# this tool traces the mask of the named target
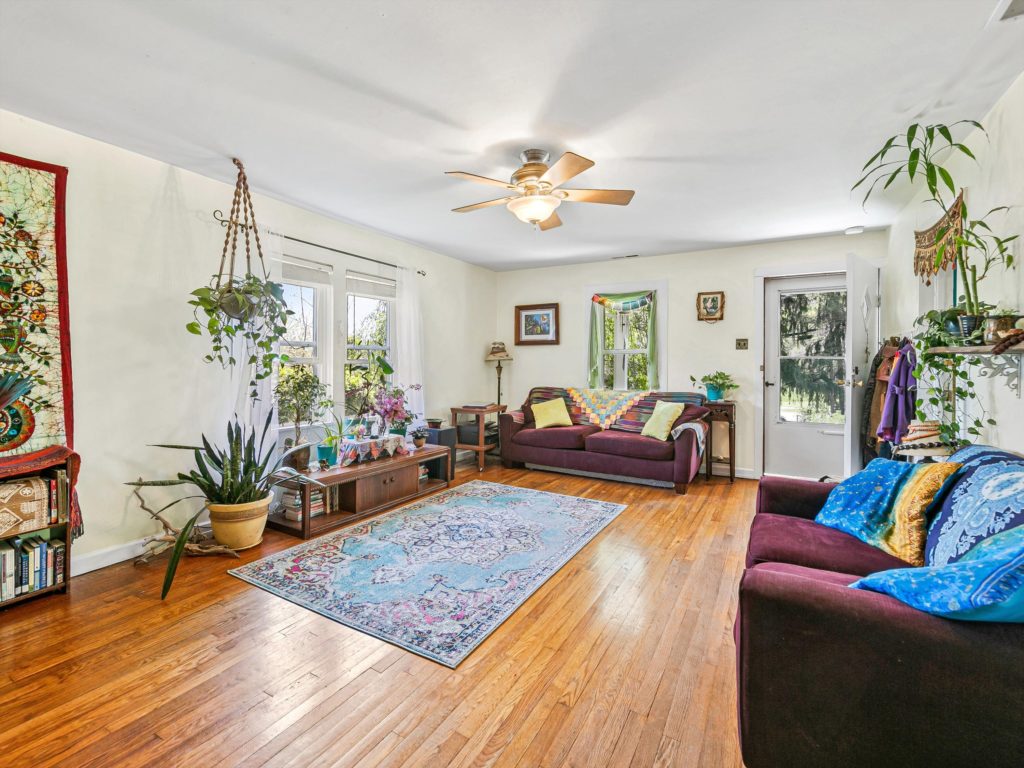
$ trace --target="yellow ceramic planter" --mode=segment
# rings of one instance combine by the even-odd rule
[[[261,543],[270,505],[274,495],[270,493],[264,498],[257,501],[240,504],[217,504],[207,503],[213,535],[218,543],[235,550],[241,550],[253,547]]]

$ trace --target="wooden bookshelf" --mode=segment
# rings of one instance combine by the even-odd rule
[[[58,522],[34,527],[29,529],[0,533],[0,541],[8,541],[47,533],[42,537],[49,541],[60,540],[64,543],[64,562],[62,572],[62,581],[0,601],[0,611],[22,602],[46,595],[57,593],[67,593],[71,577],[71,558],[72,540],[71,509],[74,490],[74,474],[66,461],[59,461],[40,465],[31,454],[26,456],[23,464],[18,461],[16,457],[10,457],[0,468],[0,484],[35,477],[40,477],[48,481],[55,470],[64,470],[67,476],[66,493],[58,513],[60,518]],[[0,572],[0,580],[4,574]]]

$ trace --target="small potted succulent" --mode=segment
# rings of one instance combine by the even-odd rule
[[[738,388],[738,385],[730,375],[722,371],[717,371],[713,373],[705,375],[699,380],[706,390],[708,401],[718,401],[723,400],[726,394],[730,391]],[[691,375],[690,378],[691,382],[696,385],[699,381]]]
[[[421,448],[425,445],[429,435],[428,429],[424,427],[418,427],[410,433],[413,439],[413,443],[416,448]]]
[[[305,471],[310,464],[312,442],[303,442],[302,426],[303,422],[310,423],[331,404],[327,399],[327,388],[310,368],[303,366],[282,366],[280,373],[280,378],[274,390],[280,413],[292,423],[294,428],[294,439],[289,438],[285,443],[285,448],[302,447],[306,448],[290,452],[288,465],[300,471]]]

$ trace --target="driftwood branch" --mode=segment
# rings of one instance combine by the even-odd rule
[[[164,528],[164,533],[150,536],[142,541],[147,550],[135,560],[136,564],[146,563],[174,545],[180,532],[180,528],[175,527],[159,512],[152,509],[146,502],[140,491],[139,487],[134,487],[133,492],[141,508],[145,511]],[[189,540],[185,546],[185,554],[191,556],[228,555],[236,558],[240,557],[236,551],[210,540],[201,532],[194,528]]]

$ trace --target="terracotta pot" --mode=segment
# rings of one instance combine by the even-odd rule
[[[1014,329],[1018,316],[1012,315],[993,315],[985,318],[984,339],[985,344],[993,345],[999,342],[1006,331]]]
[[[426,443],[427,438],[423,437],[417,437],[413,439],[413,443],[416,448],[422,448]]]
[[[212,504],[208,502],[206,506],[210,516],[212,532],[217,543],[235,550],[243,550],[256,546],[261,543],[270,505],[273,499],[272,493],[257,501],[240,504]]]
[[[311,458],[311,444],[307,444],[284,458],[283,464],[292,468],[300,472],[307,472],[308,470]]]
[[[426,419],[426,421],[428,428],[436,429],[440,429],[442,424],[443,419],[437,419],[429,418],[431,419]]]

